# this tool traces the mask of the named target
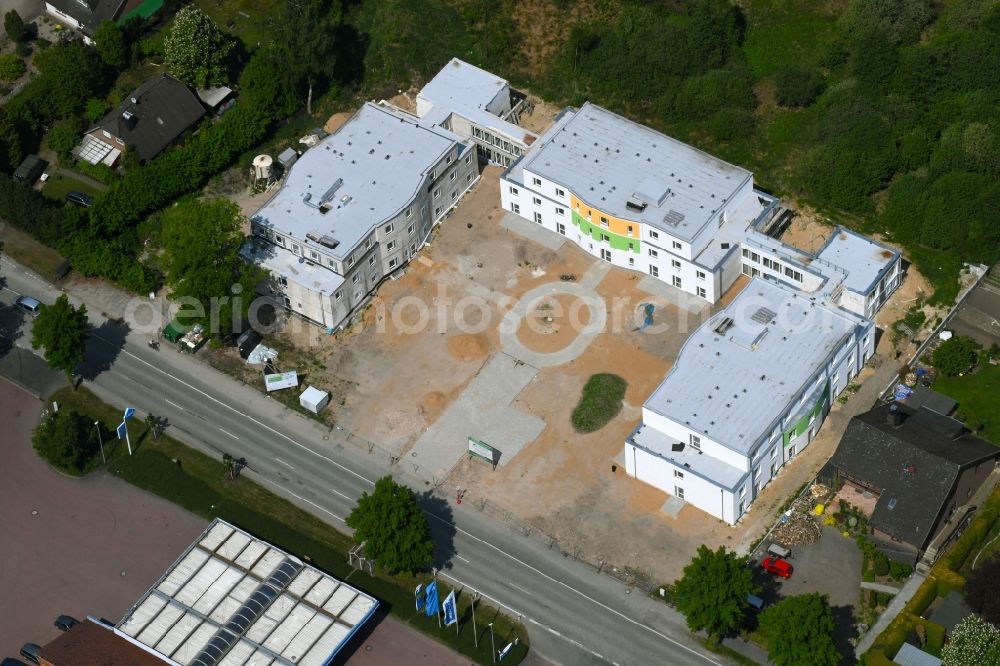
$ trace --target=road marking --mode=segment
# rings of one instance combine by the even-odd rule
[[[467,559],[461,556],[456,554],[456,558],[466,563],[470,563],[470,560]]]
[[[223,433],[233,438],[238,440],[240,438],[239,437],[228,431],[220,427],[221,428],[217,428]]]
[[[283,464],[284,465],[290,469],[294,470],[294,467],[288,463],[279,458],[275,457],[275,460],[279,463]]]
[[[513,583],[509,583],[509,586],[529,596],[532,596],[532,594],[523,588]]]
[[[294,493],[283,486],[273,482],[258,474],[257,477],[263,482],[301,501],[305,502],[319,510],[327,514],[346,525],[346,520],[340,516],[337,515],[311,501]]]
[[[164,399],[165,401],[166,402],[174,407],[183,411],[185,411],[183,407],[172,401],[168,399]]]
[[[715,665],[722,666],[720,663],[661,632],[631,618],[565,583],[554,578],[508,553],[491,543],[468,532],[433,513],[428,514],[436,520],[452,527],[458,532],[485,545],[546,579],[571,591],[596,605],[638,627],[642,628],[663,639]],[[340,463],[300,443],[281,432],[229,405],[162,369],[140,358],[121,346],[117,346],[99,335],[94,337],[117,349],[153,370],[172,379],[222,407],[240,415],[240,417],[253,423],[319,458],[329,462],[338,468],[373,486],[374,482]],[[297,495],[272,482],[264,480],[272,485],[281,488],[290,495],[307,503],[345,523],[344,519],[317,505],[313,502]],[[527,618],[522,612],[517,614]]]

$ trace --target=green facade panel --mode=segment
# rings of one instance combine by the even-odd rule
[[[788,446],[793,437],[798,437],[805,433],[810,425],[810,421],[814,416],[818,418],[826,408],[829,391],[829,382],[822,394],[810,410],[791,428],[784,432],[783,437],[783,446]]]
[[[617,234],[597,225],[592,224],[574,211],[572,213],[572,224],[580,228],[581,232],[589,236],[594,240],[598,242],[602,242],[602,234],[608,236],[609,240],[607,241],[611,248],[621,250],[630,251],[637,254],[641,251],[641,244],[638,238],[624,236]]]

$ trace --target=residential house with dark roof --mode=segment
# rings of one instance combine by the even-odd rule
[[[1000,456],[1000,448],[968,431],[960,422],[925,407],[914,409],[899,403],[878,406],[852,419],[840,441],[836,451],[820,475],[820,480],[835,487],[848,483],[878,496],[870,521],[876,545],[891,558],[913,565],[944,527],[956,510],[965,505],[990,474]]]
[[[110,112],[85,134],[82,141],[72,152],[75,156],[92,164],[103,163],[113,167],[126,146],[131,148],[142,162],[148,161],[160,153],[205,115],[205,109],[194,93],[183,83],[168,75],[162,74],[145,82],[137,88],[115,109]]]

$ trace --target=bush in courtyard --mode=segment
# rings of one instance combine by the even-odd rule
[[[63,471],[74,474],[79,474],[85,471],[99,450],[99,441],[91,419],[73,410],[65,409],[45,417],[33,433],[33,446],[40,456],[54,466]]]
[[[5,54],[0,57],[0,80],[7,82],[15,81],[25,74],[26,68],[25,64],[16,54]]]
[[[604,426],[620,412],[627,385],[626,381],[619,376],[607,373],[600,373],[590,377],[584,387],[580,401],[574,410],[571,417],[574,428],[579,432],[585,433],[597,431]]]
[[[975,340],[966,336],[955,336],[943,342],[933,351],[931,358],[932,365],[939,371],[948,376],[956,376],[969,370],[975,363],[981,347]]]

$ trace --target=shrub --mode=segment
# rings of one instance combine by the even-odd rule
[[[33,51],[31,44],[27,42],[18,42],[15,47],[15,51],[16,55],[25,58],[29,57]]]
[[[909,576],[913,568],[906,564],[898,562],[894,560],[890,562],[890,567],[889,576],[895,581],[899,581]]]
[[[26,65],[16,54],[5,54],[0,57],[0,80],[8,82],[16,80],[23,76],[26,70]]]
[[[77,474],[84,473],[99,450],[97,435],[91,419],[71,409],[64,409],[45,418],[35,430],[33,437],[33,446],[40,456],[54,466],[68,473]]]
[[[971,366],[975,364],[981,345],[970,337],[964,336],[955,336],[943,342],[934,350],[931,356],[931,362],[936,369],[948,376],[955,376],[968,371]]]
[[[775,75],[776,89],[775,96],[776,100],[780,105],[788,107],[803,107],[813,103],[823,90],[824,84],[822,76],[816,70],[809,70],[789,64],[777,71]]]
[[[944,643],[946,631],[944,626],[936,623],[924,620],[921,624],[925,627],[927,640],[926,641],[925,650],[934,655],[939,655]]]
[[[49,132],[48,137],[48,146],[59,155],[61,161],[65,161],[69,159],[72,150],[77,144],[81,137],[81,131],[78,122],[74,119],[68,119],[56,123]]]
[[[937,582],[933,575],[927,578],[920,586],[914,595],[906,605],[904,611],[918,617],[934,600],[937,596]]]
[[[874,562],[874,571],[877,576],[885,576],[889,574],[890,566],[888,559],[883,553],[879,553]]]
[[[577,431],[585,433],[597,431],[604,426],[620,412],[627,384],[623,378],[613,374],[601,373],[590,377],[584,387],[580,401],[572,413],[572,424]]]

